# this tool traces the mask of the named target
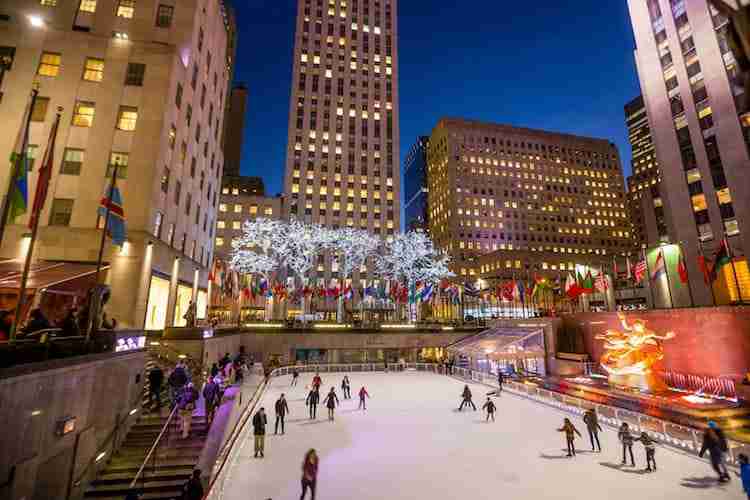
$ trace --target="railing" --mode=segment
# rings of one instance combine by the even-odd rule
[[[130,484],[131,489],[135,488],[138,481],[143,473],[145,468],[152,456],[154,460],[152,466],[152,472],[156,470],[157,462],[156,464],[157,455],[156,451],[160,444],[163,437],[167,436],[168,439],[170,429],[169,428],[175,415],[178,411],[179,405],[175,405],[166,421],[153,445],[152,445],[143,462],[139,468],[135,476]]]

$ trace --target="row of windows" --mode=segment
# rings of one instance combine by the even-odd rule
[[[174,13],[174,6],[163,4],[158,5],[155,23],[157,27],[167,28],[171,26]],[[136,5],[136,0],[117,0],[115,10],[115,15],[122,18],[129,19],[134,17]],[[78,8],[78,12],[91,13],[95,13],[97,9],[97,0],[79,0]],[[58,0],[39,0],[40,6],[51,7],[56,7],[58,4]]]
[[[72,125],[80,127],[93,127],[95,112],[95,103],[88,101],[83,101],[77,100],[74,106],[72,121]],[[119,106],[116,123],[116,129],[124,131],[135,131],[138,118],[138,108],[131,106]],[[31,121],[36,122],[45,122],[50,102],[50,98],[46,97],[37,97],[34,102],[31,114]]]
[[[37,75],[54,78],[59,75],[62,65],[62,53],[46,52],[42,53],[37,70]],[[91,82],[101,82],[104,77],[104,70],[105,62],[102,58],[87,57],[84,63],[84,67],[82,75],[83,80]],[[127,86],[142,86],[144,81],[146,65],[139,63],[128,63],[124,84]]]
[[[233,213],[243,213],[246,211],[251,215],[257,215],[259,212],[259,207],[256,205],[250,205],[245,211],[245,206],[241,204],[233,204],[232,209]],[[272,216],[274,215],[273,207],[261,207],[263,215]],[[219,208],[219,212],[228,212],[231,206],[225,203],[220,203]]]

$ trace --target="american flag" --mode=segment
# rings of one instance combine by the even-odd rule
[[[601,271],[597,276],[595,280],[595,286],[596,290],[600,293],[604,293],[609,289],[609,284],[606,275]]]
[[[633,276],[636,283],[640,283],[646,275],[647,271],[647,264],[644,259],[633,266]]]

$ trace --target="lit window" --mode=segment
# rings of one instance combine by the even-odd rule
[[[241,213],[242,211],[242,205],[240,204],[235,204],[234,207],[234,213]]]
[[[127,176],[127,169],[129,157],[129,153],[117,152],[111,152],[106,174],[107,177],[112,177],[114,170],[116,164],[118,168],[117,171],[117,179],[125,179]]]
[[[42,76],[55,77],[58,75],[61,63],[61,54],[58,53],[44,52],[41,56],[37,74]]]
[[[239,221],[233,221],[232,224],[232,229],[235,230],[240,230],[241,228],[241,222]]]
[[[82,12],[88,12],[92,13],[96,12],[97,0],[81,0],[79,4],[79,11]]]
[[[128,18],[128,19],[133,17],[134,13],[135,4],[135,0],[119,0],[117,9],[116,14],[119,17]]]
[[[40,0],[40,5],[44,6],[48,6],[53,7],[57,6],[57,0]]]
[[[221,220],[217,221],[217,228],[220,229],[225,229],[226,225],[225,221]]]
[[[61,174],[70,175],[80,175],[81,169],[85,154],[83,150],[80,149],[66,148],[64,154],[60,172]]]
[[[732,202],[732,199],[729,188],[725,188],[718,191],[717,192],[717,196],[719,204],[728,204]]]
[[[224,238],[220,237],[217,237],[216,240],[216,246],[219,247],[224,246]]]
[[[219,205],[219,211],[222,212],[227,212],[227,205],[222,203],[222,204]]]
[[[273,215],[273,208],[271,207],[266,207],[264,211],[264,214],[269,216]]]
[[[92,127],[95,110],[95,105],[93,102],[81,101],[77,101],[75,105],[72,123],[74,126],[85,127]]]
[[[707,209],[706,199],[704,194],[697,194],[699,195],[691,196],[691,200],[694,212],[699,212]]]
[[[134,131],[136,127],[136,124],[138,116],[138,109],[134,107],[125,106],[121,106],[119,110],[117,122],[117,129],[125,131]]]

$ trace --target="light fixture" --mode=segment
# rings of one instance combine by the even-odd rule
[[[243,325],[246,328],[283,328],[284,326],[283,324],[279,323],[247,323]]]
[[[177,357],[180,359],[185,359],[188,357],[184,354],[179,354]]]
[[[446,331],[450,331],[454,330],[454,327],[452,326],[444,326],[443,325],[442,330]]]
[[[161,343],[157,341],[153,341],[149,343],[149,345],[154,346],[159,346],[160,344]]]
[[[102,451],[104,452],[99,453],[95,459],[95,462],[98,462],[106,456],[106,451]]]
[[[381,329],[415,329],[417,325],[413,324],[383,324],[382,326],[381,324]]]
[[[330,324],[322,323],[320,324],[315,324],[314,323],[313,328],[318,329],[347,329],[351,327],[351,325],[345,324]]]
[[[44,27],[45,24],[43,19],[40,16],[36,15],[32,15],[28,16],[29,21],[32,27],[39,28]]]
[[[133,409],[129,412],[129,416],[130,414],[131,416],[135,414],[138,410],[139,409],[135,408]]]
[[[35,410],[31,412],[31,416],[38,416],[42,414],[42,411],[40,410]]]

